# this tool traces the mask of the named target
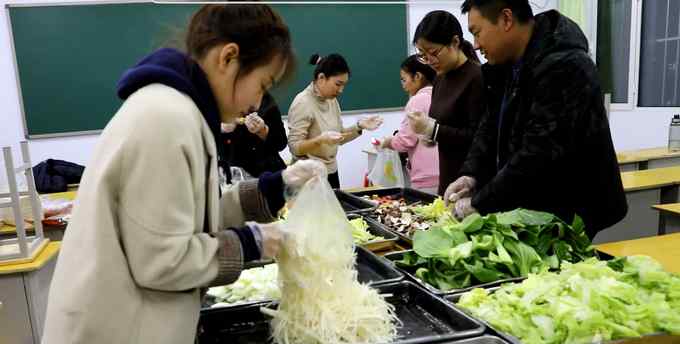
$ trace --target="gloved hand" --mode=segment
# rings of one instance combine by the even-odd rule
[[[381,126],[383,122],[383,118],[377,115],[373,115],[371,116],[363,117],[357,121],[357,126],[359,129],[373,131],[380,127]]]
[[[436,121],[423,112],[409,112],[407,115],[411,129],[417,134],[427,137],[431,137],[433,132]]]
[[[343,134],[335,131],[326,131],[317,137],[317,140],[323,144],[332,145],[336,145],[340,143],[343,139]]]
[[[229,133],[233,132],[236,128],[237,124],[235,123],[221,123],[221,132],[224,133]]]
[[[379,145],[377,146],[381,149],[391,149],[391,142],[393,137],[391,136],[386,136],[388,137],[383,137],[380,141]]]
[[[258,112],[254,112],[245,117],[245,124],[250,133],[256,134],[263,130],[266,126],[265,122],[264,121],[257,113]]]
[[[260,260],[268,260],[274,258],[279,253],[281,246],[284,242],[286,236],[284,231],[281,230],[282,223],[277,222],[266,224],[260,224],[252,222],[246,223],[253,233],[256,242],[261,254]]]
[[[461,176],[456,180],[448,186],[444,194],[444,200],[447,205],[451,202],[456,203],[460,199],[467,197],[471,197],[473,191],[476,185],[476,181],[475,178],[468,176]]]
[[[289,166],[282,172],[283,183],[292,188],[297,189],[301,188],[307,181],[315,177],[326,179],[327,175],[327,170],[324,164],[315,160],[300,160]]]
[[[477,210],[473,208],[471,204],[471,200],[470,196],[465,198],[459,199],[455,204],[455,216],[459,219],[463,219],[467,216],[469,215],[477,212]]]

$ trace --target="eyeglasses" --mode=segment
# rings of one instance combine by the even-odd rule
[[[424,64],[429,64],[435,61],[438,61],[438,57],[442,51],[444,47],[446,47],[447,46],[443,45],[437,49],[434,53],[430,53],[426,51],[422,51],[418,50],[416,57],[418,61]]]

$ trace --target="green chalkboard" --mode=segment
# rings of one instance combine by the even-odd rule
[[[183,30],[197,5],[161,5],[149,3],[122,3],[36,6],[8,6],[26,133],[29,138],[59,135],[69,135],[103,129],[121,103],[115,92],[116,82],[124,71],[153,50],[165,46],[180,46]],[[285,19],[291,30],[298,59],[298,68],[293,81],[273,91],[284,115],[294,96],[310,82],[313,67],[306,62],[312,53],[326,54],[336,52],[345,56],[352,71],[350,82],[340,100],[343,111],[401,107],[407,100],[399,84],[398,67],[407,54],[406,6],[402,4],[350,4],[346,5],[296,4],[276,4],[275,8]]]

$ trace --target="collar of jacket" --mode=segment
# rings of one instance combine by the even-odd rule
[[[139,89],[154,83],[160,83],[173,88],[189,96],[197,106],[211,131],[220,157],[222,156],[222,145],[217,141],[220,137],[220,127],[221,119],[215,98],[206,76],[200,65],[187,55],[174,49],[163,48],[145,57],[136,65],[126,71],[118,82],[117,91],[119,97],[124,100]]]

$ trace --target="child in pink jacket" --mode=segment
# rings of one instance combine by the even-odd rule
[[[383,138],[380,144],[381,148],[389,148],[401,152],[408,152],[408,162],[407,169],[410,176],[411,186],[416,189],[436,194],[438,188],[439,174],[439,163],[437,147],[423,141],[411,129],[407,118],[405,115],[398,132],[393,136]],[[402,63],[400,71],[401,81],[403,89],[409,94],[410,98],[405,108],[405,113],[418,111],[425,113],[429,113],[432,91],[432,82],[436,75],[435,71],[428,66],[419,62],[413,54]]]

